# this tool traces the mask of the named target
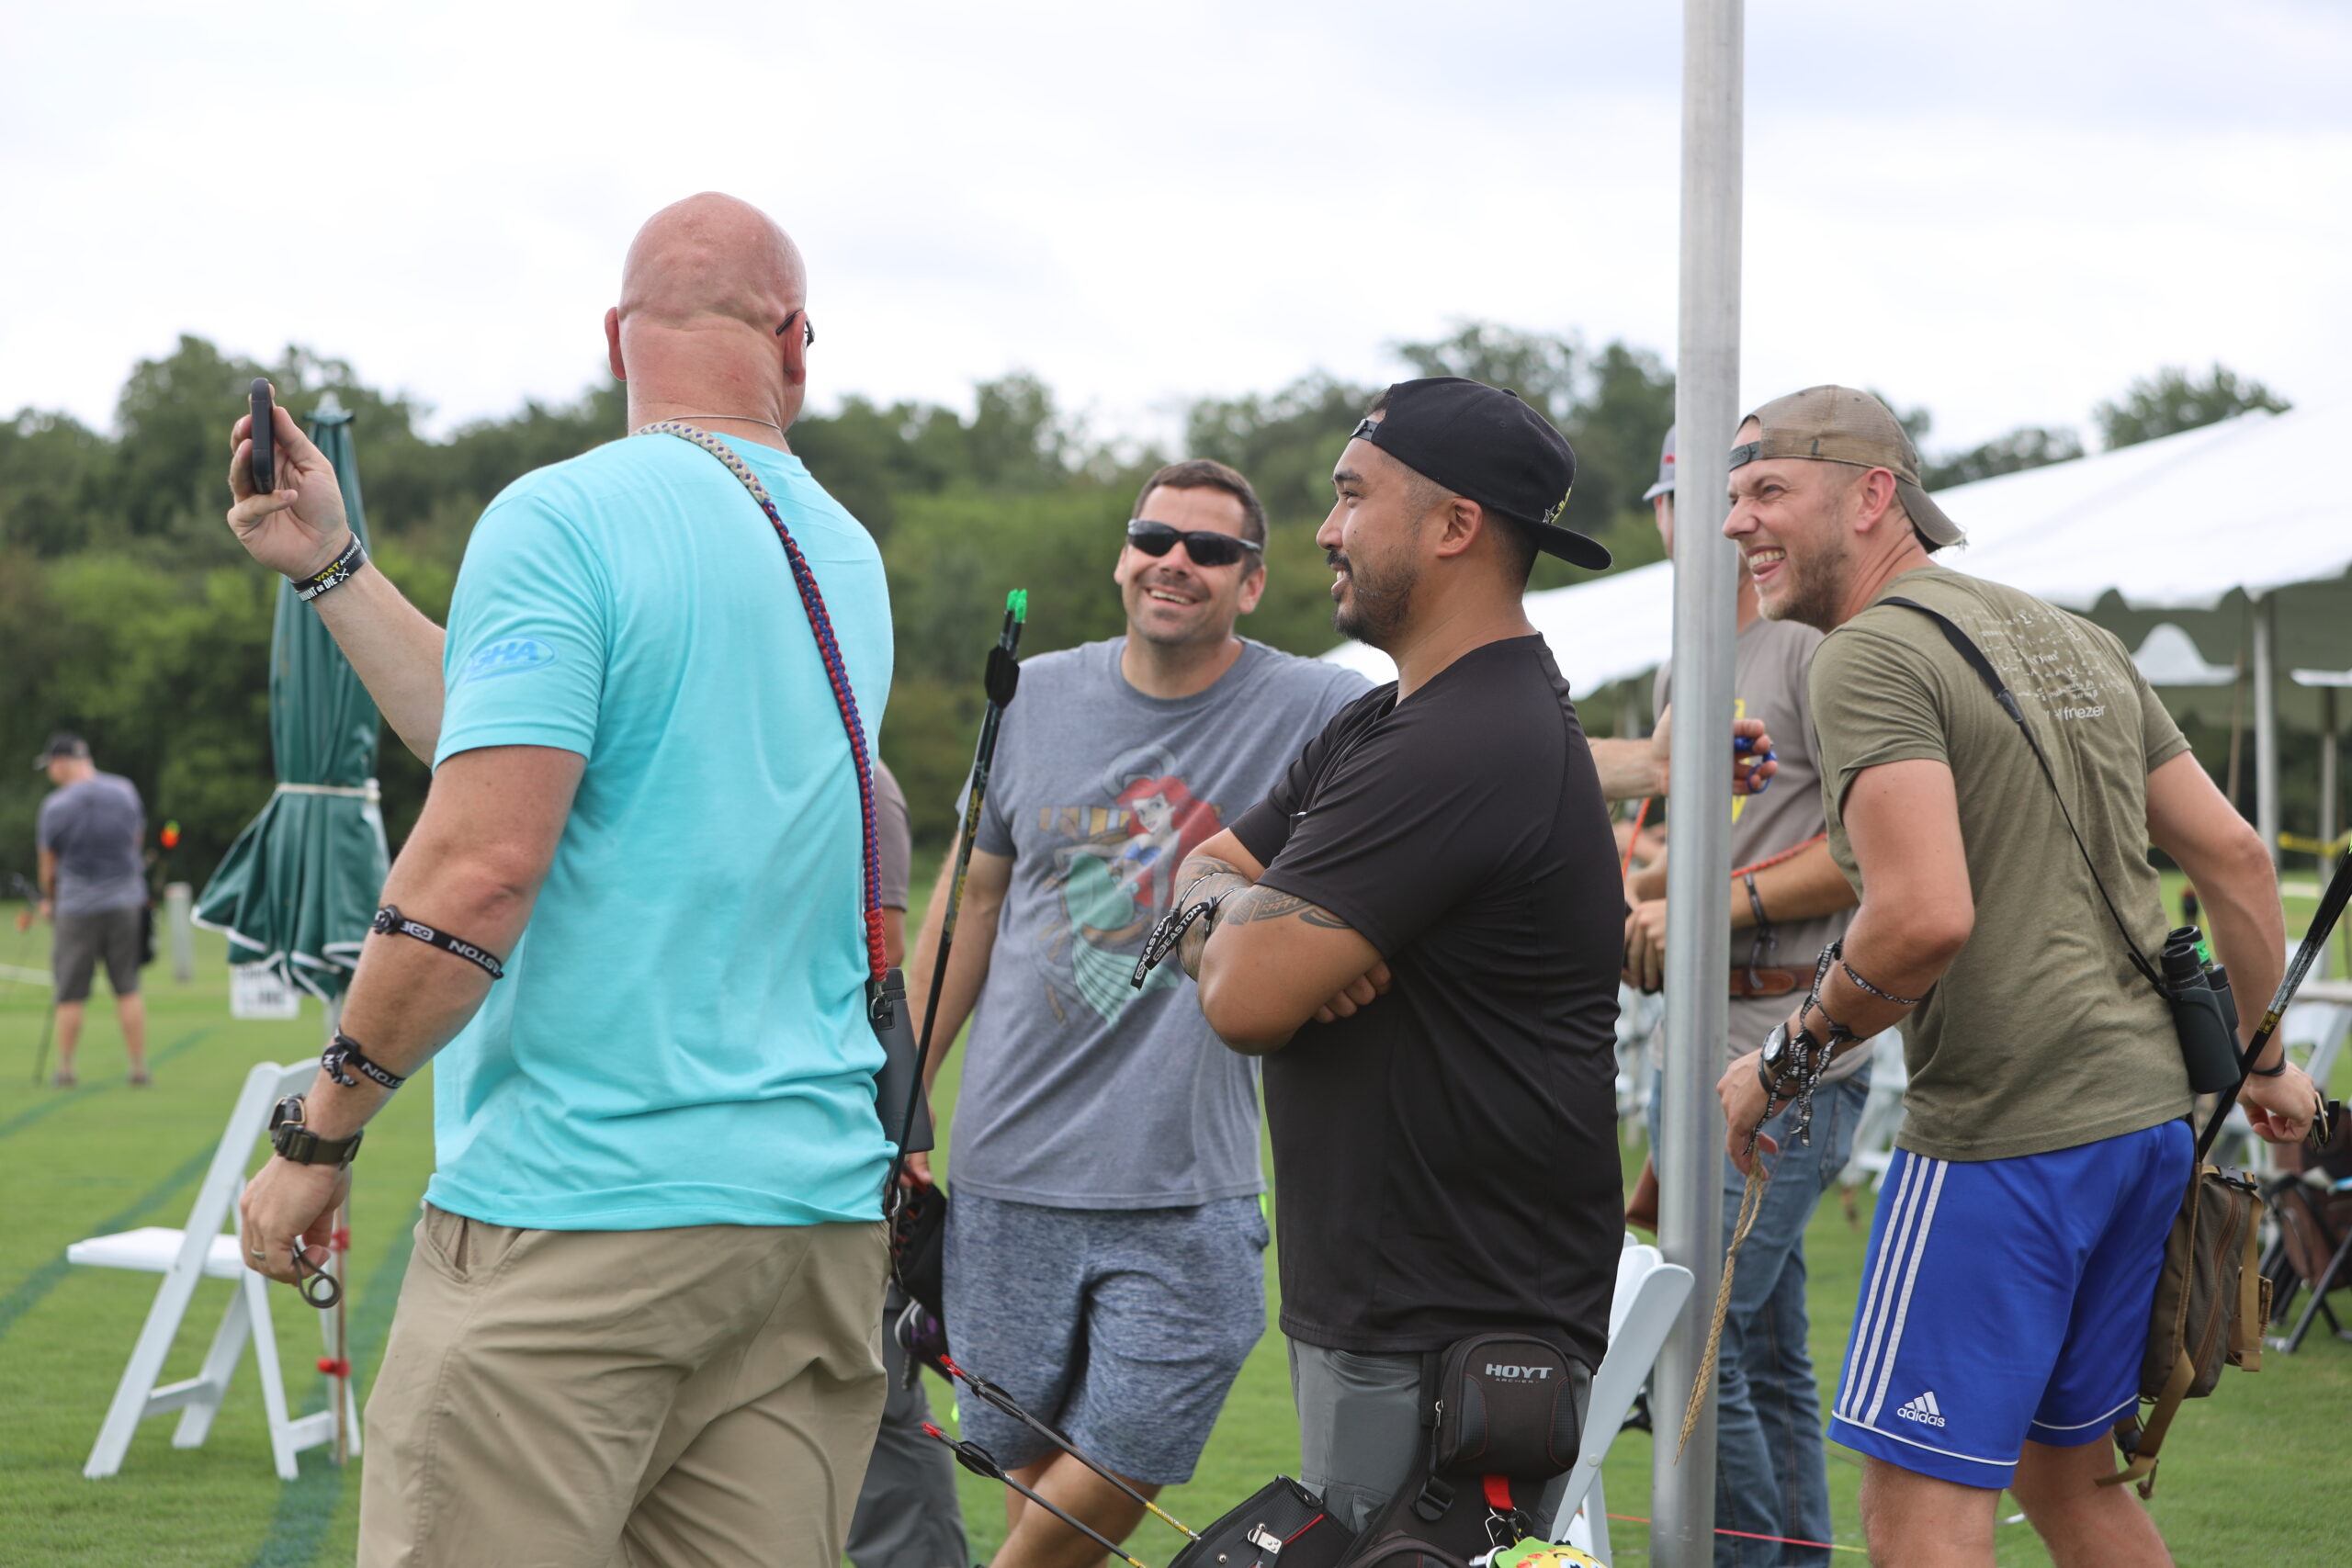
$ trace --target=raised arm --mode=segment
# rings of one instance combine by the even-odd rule
[[[1605,799],[1611,802],[1670,794],[1670,705],[1659,716],[1653,736],[1645,739],[1593,739],[1588,742]],[[1733,728],[1733,795],[1761,793],[1779,768],[1770,756],[1772,742],[1760,719],[1736,719]]]
[[[372,563],[366,563],[349,580],[310,602],[391,727],[412,751],[431,765],[442,721],[444,631],[413,606]],[[258,563],[296,581],[313,577],[334,561],[352,539],[334,469],[284,408],[274,407],[277,478],[280,488],[271,494],[255,494],[250,478],[250,416],[241,417],[232,429],[232,460],[229,477],[233,503],[226,517],[239,541]]]

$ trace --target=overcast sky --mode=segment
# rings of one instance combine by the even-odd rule
[[[1163,435],[1186,398],[1272,388],[1314,367],[1368,380],[1396,372],[1383,347],[1473,317],[1674,351],[1680,6],[1667,0],[1067,5],[514,3],[511,0],[43,6],[7,0],[0,68],[0,410],[58,406],[102,425],[129,367],[191,332],[258,357],[299,341],[431,405],[434,428],[576,392],[602,369],[600,321],[635,226],[669,199],[714,187],[756,201],[793,231],[811,264],[817,402],[847,391],[967,403],[971,381],[1027,367],[1103,430]],[[2160,364],[2224,362],[2306,404],[2351,399],[2352,8],[2336,0],[1973,0],[1961,4],[1758,0],[1748,11],[1744,383],[1749,401],[1824,379],[1873,385],[1936,413],[1935,448],[2030,423],[2086,425],[2090,405]]]

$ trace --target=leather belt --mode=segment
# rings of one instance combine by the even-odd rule
[[[1783,968],[1755,968],[1741,967],[1731,970],[1729,994],[1734,998],[1776,997],[1789,994],[1798,988],[1798,977],[1793,971]]]

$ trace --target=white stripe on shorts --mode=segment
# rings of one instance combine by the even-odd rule
[[[1932,1173],[1923,1210],[1917,1227],[1893,1325],[1884,1353],[1879,1363],[1876,1387],[1863,1425],[1874,1423],[1883,1404],[1899,1348],[1919,1266],[1929,1240],[1934,1215],[1949,1163],[1932,1160]]]
[[[1895,1209],[1884,1234],[1884,1241],[1862,1290],[1860,1316],[1852,1333],[1849,1354],[1834,1414],[1850,1421],[1861,1404],[1858,1391],[1866,1386],[1875,1364],[1878,1339],[1888,1314],[1889,1282],[1897,1271],[1894,1262],[1901,1258],[1920,1190],[1918,1159],[1898,1151],[1899,1177],[1890,1200]]]

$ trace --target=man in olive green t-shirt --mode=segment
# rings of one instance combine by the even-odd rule
[[[1719,1084],[1736,1158],[1797,1063],[1904,1023],[1909,1115],[1877,1214],[1831,1435],[1864,1455],[1863,1522],[1874,1562],[1990,1565],[1998,1491],[2011,1489],[2060,1563],[2166,1562],[2156,1527],[2126,1488],[2095,1484],[2116,1470],[2108,1428],[2132,1410],[2163,1242],[2190,1172],[2190,1094],[2167,1006],[2132,962],[2160,948],[2165,923],[2146,846],[2153,840],[2198,886],[2216,948],[2243,995],[2268,996],[2279,977],[2285,933],[2267,850],[2214,787],[2115,637],[2024,593],[1934,565],[1928,554],[1962,536],[1917,484],[1917,453],[1886,408],[1867,393],[1821,386],[1764,404],[1736,432],[1726,534],[1742,548],[1765,615],[1828,632],[1809,676],[1831,850],[1861,897],[1838,964],[1759,1051],[1736,1061]],[[2301,1138],[2320,1103],[2310,1081],[2273,1047],[2242,1092],[2256,1130],[2276,1142]],[[2013,696],[2052,773],[1937,623],[1940,615],[1980,648]]]

